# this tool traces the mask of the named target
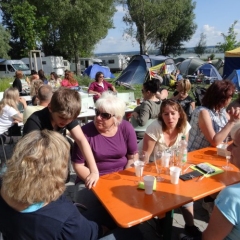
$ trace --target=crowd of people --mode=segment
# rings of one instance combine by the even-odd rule
[[[144,239],[137,226],[126,229],[119,228],[91,190],[97,183],[100,176],[132,167],[134,162],[138,157],[138,151],[144,150],[152,162],[154,150],[167,151],[177,149],[183,136],[188,142],[188,152],[210,146],[215,146],[229,139],[231,133],[232,143],[227,149],[232,152],[231,163],[240,168],[238,157],[240,134],[240,126],[236,128],[240,119],[240,105],[230,104],[235,91],[235,85],[229,80],[213,82],[202,99],[202,106],[195,106],[195,101],[188,95],[192,85],[189,80],[183,78],[178,71],[177,78],[176,91],[171,98],[167,99],[168,91],[161,89],[159,80],[155,79],[145,82],[142,87],[143,102],[133,110],[132,117],[141,126],[146,125],[149,119],[154,119],[141,134],[142,141],[138,142],[134,128],[130,121],[124,119],[126,105],[124,101],[117,97],[115,87],[106,81],[102,72],[96,74],[95,81],[90,84],[88,92],[94,94],[95,106],[95,115],[94,120],[80,127],[77,119],[81,109],[81,98],[78,92],[71,88],[79,85],[72,72],[66,71],[63,81],[53,71],[48,81],[41,69],[39,72],[33,72],[29,83],[31,87],[32,106],[27,106],[26,101],[20,96],[22,75],[18,71],[13,87],[6,90],[0,104],[0,133],[5,143],[13,142],[17,143],[11,157],[6,164],[7,168],[2,177],[0,197],[0,231],[6,239],[120,239]],[[207,229],[202,233],[194,224],[194,204],[190,203],[180,207],[185,221],[185,235],[181,236],[181,240],[200,239],[212,239],[213,234],[218,239],[240,239],[240,233],[238,212],[240,184],[236,184],[225,189],[217,195],[204,198],[202,203],[211,206],[211,217]],[[75,188],[74,201],[83,204],[88,210],[79,212],[75,205],[63,196],[68,175],[70,162],[77,175]],[[18,122],[24,122],[22,135],[11,137],[12,129]],[[25,107],[22,114],[18,109],[19,101]]]

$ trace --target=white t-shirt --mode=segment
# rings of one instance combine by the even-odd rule
[[[18,113],[18,111],[12,107],[8,106],[10,105],[5,105],[3,108],[2,114],[0,116],[0,134],[1,134],[7,131],[9,127],[11,127],[13,124],[13,120],[14,122],[13,116],[17,115]]]
[[[185,136],[188,134],[191,127],[189,123],[187,122],[186,128],[180,133],[178,133],[175,143],[170,147],[167,146],[165,142],[164,135],[162,130],[162,126],[161,122],[156,119],[155,121],[150,124],[147,128],[145,133],[150,137],[157,142],[159,148],[161,148],[158,150],[164,151],[172,148],[176,148],[181,140],[182,135],[183,136]],[[141,140],[138,144],[138,149],[142,149],[143,145],[143,140]]]

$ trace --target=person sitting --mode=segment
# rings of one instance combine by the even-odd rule
[[[206,240],[218,239],[222,239],[235,240],[240,239],[240,215],[239,217],[240,199],[239,197],[240,193],[240,183],[225,187],[218,195],[214,203],[214,207],[207,228],[203,231],[201,239]],[[240,152],[240,129],[238,125],[238,128],[232,137],[233,143],[228,146],[227,150],[231,152],[231,157],[230,162],[240,169],[239,150]],[[200,240],[199,238],[195,238],[189,237],[181,233],[180,238],[182,240]]]
[[[38,72],[39,78],[40,79],[43,81],[43,84],[48,84],[48,81],[45,75],[43,70],[41,68]]]
[[[39,79],[39,75],[38,74],[35,70],[31,70],[30,84],[33,82],[31,81],[38,80]]]
[[[23,131],[23,135],[25,135],[32,131],[37,130],[41,130],[45,129],[57,131],[63,134],[68,130],[78,146],[81,150],[88,164],[90,171],[86,179],[86,186],[89,188],[96,185],[99,178],[98,170],[90,147],[77,121],[77,117],[80,113],[81,107],[81,99],[79,94],[77,91],[62,87],[55,91],[48,106],[39,111],[35,112],[29,117],[24,125]]]
[[[152,123],[148,126],[144,136],[143,140],[139,142],[138,146],[139,150],[147,151],[148,156],[151,156],[155,150],[156,146],[160,151],[172,150],[176,149],[179,145],[182,136],[185,136],[188,141],[188,136],[191,126],[187,121],[187,117],[183,109],[180,104],[173,100],[168,99],[162,102],[159,114],[157,119]],[[201,235],[200,230],[194,225],[193,208],[193,203],[192,202],[181,207],[182,213],[186,224],[185,227],[185,231],[192,236],[196,236]]]
[[[60,86],[61,84],[62,79],[58,77],[58,76],[55,72],[51,72],[50,76],[50,80],[49,80],[48,84],[52,86],[52,88],[56,88]]]
[[[189,80],[190,79],[182,79],[177,82],[176,91],[175,90],[174,95],[171,99],[178,101],[183,108],[188,118],[188,121],[190,121],[192,112],[195,108],[195,102],[192,97],[190,97],[188,93],[191,89],[191,84]]]
[[[102,72],[97,72],[95,76],[95,82],[92,82],[89,87],[88,92],[88,93],[93,94],[95,94],[94,97],[93,96],[95,102],[102,94],[104,92],[108,90],[110,90],[114,92],[117,92],[114,86],[106,81],[104,80],[104,76]]]
[[[142,88],[143,100],[144,100],[141,105],[137,106],[132,114],[132,116],[136,121],[139,126],[143,126],[146,125],[149,119],[153,119],[157,118],[158,115],[160,110],[161,102],[156,96],[156,94],[159,89],[159,82],[157,79],[153,79],[148,81],[144,83]],[[139,139],[143,138],[144,134],[144,132],[136,132],[137,136],[138,140]]]
[[[65,181],[67,174],[68,161],[70,146],[66,139],[58,133],[47,130],[35,130],[23,137],[17,144],[12,156],[7,162],[7,167],[2,179],[2,184],[0,194],[0,231],[3,235],[3,239],[57,239],[62,240],[67,239],[96,240],[102,237],[105,232],[103,227],[94,222],[89,221],[83,217],[76,207],[63,195],[65,188]]]
[[[24,111],[23,114],[23,123],[25,124],[27,120],[34,112],[42,109],[48,106],[49,102],[50,103],[53,92],[52,91],[52,87],[49,85],[43,85],[38,89],[37,100],[37,105],[35,106],[27,106]]]
[[[37,99],[38,89],[43,85],[43,81],[41,79],[37,79],[31,82],[30,90],[30,94],[32,98],[32,105],[35,106],[37,105]]]
[[[202,106],[196,108],[192,114],[192,117],[190,123],[192,127],[190,131],[189,139],[188,150],[191,151],[199,149],[210,146],[216,146],[223,142],[228,136],[230,132],[236,121],[238,121],[240,117],[239,108],[231,108],[227,114],[225,107],[230,103],[232,98],[234,94],[235,88],[234,84],[228,80],[222,81],[215,81],[207,90],[202,100]]]
[[[183,80],[183,76],[181,74],[179,69],[177,69],[175,75],[177,81]]]
[[[137,142],[136,135],[132,126],[129,122],[123,119],[125,112],[125,105],[124,101],[111,93],[105,91],[96,102],[96,114],[93,121],[83,126],[82,129],[89,143],[94,155],[100,176],[122,170],[131,166],[134,160],[137,156]],[[75,142],[74,144],[72,158],[73,167],[77,175],[74,200],[85,205],[89,209],[84,214],[88,219],[100,222],[110,228],[114,228],[115,224],[95,195],[92,192],[85,188],[86,182],[86,178],[90,172],[89,168],[86,162],[86,159],[83,155],[81,150]]]
[[[19,102],[23,105],[24,109],[27,107],[26,101],[23,97],[19,97],[19,92],[17,88],[10,87],[4,91],[3,97],[1,101],[0,102],[0,133],[4,143],[16,143],[21,137],[21,133],[18,128],[15,124],[23,121],[23,117],[21,113],[19,111],[17,106]]]
[[[74,77],[72,72],[70,71],[65,71],[65,77],[61,82],[61,86],[71,88],[71,87],[75,87],[79,86],[78,82]]]
[[[12,87],[17,88],[17,89],[19,92],[19,94],[21,94],[23,89],[22,88],[22,84],[21,80],[23,77],[23,72],[19,70],[17,71],[16,71],[15,75],[15,79],[12,85]]]

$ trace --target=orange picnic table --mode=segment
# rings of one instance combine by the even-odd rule
[[[225,171],[219,174],[210,177],[206,177],[197,182],[196,178],[186,181],[179,180],[179,185],[170,184],[170,175],[161,175],[165,178],[165,182],[157,182],[156,192],[155,190],[152,195],[146,195],[143,190],[137,188],[139,179],[135,174],[134,168],[130,168],[125,170],[101,176],[97,184],[98,185],[92,189],[98,198],[118,225],[123,228],[127,228],[148,220],[156,216],[165,216],[164,239],[171,239],[171,231],[173,210],[183,205],[200,199],[211,194],[218,192],[227,186],[233,184],[240,182],[240,174],[238,169],[232,165],[233,170],[229,171]],[[216,148],[210,147],[188,153],[188,164],[196,164],[206,162],[220,168],[227,163],[226,162],[225,158],[217,155]],[[143,175],[156,175],[156,169],[154,163],[150,163],[145,166]],[[189,167],[189,171],[193,171]]]

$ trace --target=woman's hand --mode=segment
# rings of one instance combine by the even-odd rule
[[[230,118],[229,120],[230,122],[234,122],[234,123],[240,120],[240,108],[238,107],[234,108],[232,107],[228,112]]]
[[[132,115],[136,120],[139,114],[136,112],[133,112]]]
[[[86,188],[91,189],[93,187],[95,187],[97,182],[99,178],[99,173],[91,173],[86,177],[85,182],[85,184]]]

